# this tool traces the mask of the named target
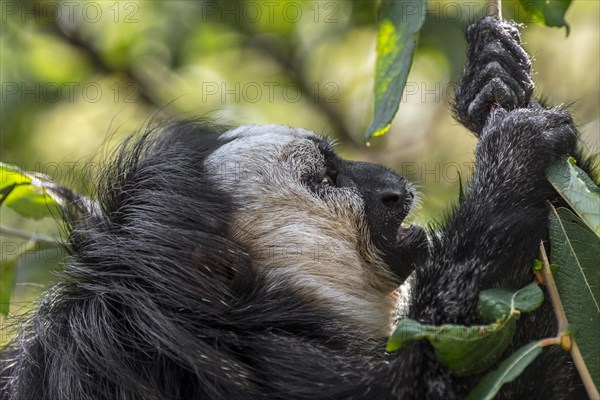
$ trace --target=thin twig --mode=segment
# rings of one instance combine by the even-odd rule
[[[544,282],[550,296],[555,315],[558,322],[558,336],[562,336],[568,322],[559,294],[558,290],[551,271],[550,266],[543,242],[540,242],[540,258],[543,263],[542,271]],[[600,399],[600,394],[593,381],[592,378],[574,338],[571,338],[571,346],[570,350],[571,356],[581,378],[588,395],[592,399]]]
[[[501,0],[489,0],[489,9],[490,15],[495,17],[500,21],[502,21],[502,19]]]
[[[561,344],[561,338],[559,337],[554,337],[550,338],[543,339],[539,342],[539,346],[542,347],[552,346]]]
[[[549,261],[545,249],[543,242],[540,242],[540,247],[539,251],[541,260],[543,264],[542,270],[542,274],[544,281],[544,283],[549,293],[554,311],[558,324],[559,335],[562,333],[568,323],[566,315],[562,304],[560,298],[550,267]]]
[[[575,365],[579,373],[585,388],[590,399],[600,400],[600,393],[596,387],[584,361],[581,353],[577,345],[575,340],[573,340],[571,346],[570,352]]]
[[[0,236],[4,236],[13,237],[24,239],[46,247],[49,246],[54,246],[59,247],[60,245],[59,241],[52,238],[48,236],[32,234],[33,233],[26,232],[3,226],[0,226]]]

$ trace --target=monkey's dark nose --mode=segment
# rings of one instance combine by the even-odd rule
[[[407,187],[407,182],[403,177],[388,169],[380,165],[364,162],[355,162],[342,160],[337,175],[336,183],[338,187],[353,187],[358,189],[366,203],[367,213],[373,213],[380,217],[390,212],[395,212],[399,210],[405,210],[412,202],[413,194]]]
[[[379,194],[379,198],[385,207],[392,209],[402,208],[405,202],[405,198],[407,195],[407,191],[398,187],[397,189],[388,189],[383,191]]]

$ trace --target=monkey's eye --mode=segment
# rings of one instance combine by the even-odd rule
[[[321,182],[321,185],[334,186],[335,186],[335,182],[333,178],[330,176],[326,174]]]
[[[321,167],[318,171],[313,177],[311,183],[308,184],[313,190],[322,187],[335,187],[336,185],[334,175],[325,167]]]

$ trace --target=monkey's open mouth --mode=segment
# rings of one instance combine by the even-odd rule
[[[417,225],[401,223],[396,230],[394,240],[386,241],[382,244],[381,248],[384,260],[392,271],[401,281],[405,280],[418,265],[424,263],[429,253],[427,236],[424,229]]]
[[[388,215],[389,221],[392,225],[392,231],[391,233],[388,227],[388,232],[385,232],[390,236],[388,240],[397,245],[401,242],[410,241],[415,235],[418,236],[423,230],[419,226],[405,222],[405,221],[415,206],[416,199],[416,194],[410,185],[407,185],[405,192],[406,194],[402,202],[401,211],[395,215],[393,214]],[[392,236],[395,231],[395,238]]]
[[[398,229],[397,231],[396,238],[397,241],[401,241],[405,239],[407,239],[417,230],[413,224],[409,224],[407,227],[405,223],[402,223]]]
[[[404,222],[413,204],[413,197],[412,193],[404,199],[404,206],[399,213],[389,213],[383,216],[384,222],[376,228],[378,235],[374,239],[376,246],[381,250],[384,261],[399,279],[401,281],[405,280],[416,267],[418,265],[425,262],[429,253],[427,236],[424,229],[415,224]]]

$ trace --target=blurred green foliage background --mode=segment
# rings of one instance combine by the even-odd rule
[[[475,139],[453,120],[449,109],[454,83],[459,78],[465,59],[464,31],[468,23],[486,14],[487,0],[429,1],[429,10],[401,106],[390,133],[366,149],[361,138],[372,117],[377,2],[340,0],[208,1],[126,1],[1,1],[0,46],[1,99],[0,106],[0,161],[48,174],[52,179],[82,191],[88,191],[97,166],[123,137],[143,125],[162,120],[201,116],[229,125],[275,123],[304,127],[339,139],[338,150],[345,157],[382,163],[394,168],[419,185],[424,193],[419,221],[439,220],[458,193],[458,175],[469,176]],[[552,104],[570,104],[587,146],[596,153],[600,147],[600,2],[596,0],[574,0],[566,16],[572,28],[568,38],[565,30],[537,25],[515,1],[503,1],[503,17],[528,24],[521,34],[526,48],[533,56],[537,93],[548,96]],[[11,312],[18,313],[29,308],[32,301],[53,278],[61,253],[56,251],[29,254],[20,264]],[[20,218],[4,207],[0,211],[3,225],[48,235],[58,235],[60,230],[52,219],[34,223]],[[9,257],[25,242],[2,236],[2,257]],[[12,328],[6,321],[2,321],[4,334]]]

